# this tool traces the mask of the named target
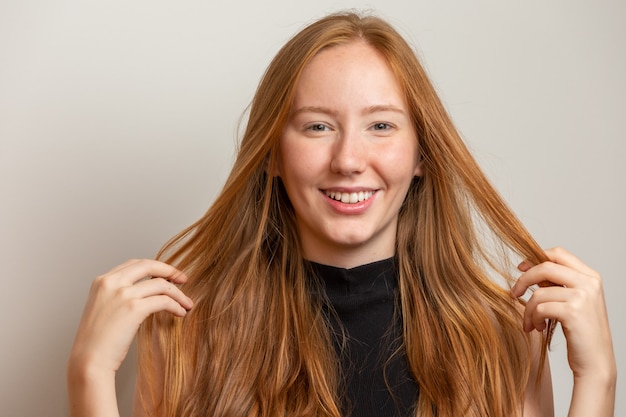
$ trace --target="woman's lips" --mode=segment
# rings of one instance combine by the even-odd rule
[[[345,204],[355,204],[369,199],[373,195],[375,191],[368,190],[368,191],[349,192],[335,191],[324,190],[324,193],[330,198],[336,201],[339,201]]]
[[[377,190],[367,189],[369,190],[349,191],[321,190],[325,196],[328,203],[335,211],[341,214],[360,214],[367,210],[374,202]]]

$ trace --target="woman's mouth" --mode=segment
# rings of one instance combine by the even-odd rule
[[[325,195],[334,200],[339,201],[346,204],[355,204],[369,199],[373,195],[375,191],[344,192],[324,190]]]

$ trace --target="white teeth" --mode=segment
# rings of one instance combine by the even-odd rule
[[[325,191],[325,194],[330,198],[343,203],[350,204],[354,204],[369,199],[373,195],[373,191],[362,191],[350,193],[334,191]]]

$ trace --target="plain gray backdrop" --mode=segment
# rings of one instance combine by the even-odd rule
[[[414,45],[464,137],[494,183],[543,246],[565,246],[603,274],[619,369],[623,376],[626,345],[624,294],[625,179],[626,63],[626,4],[622,1],[410,1],[404,0],[299,2],[279,0],[261,2],[73,0],[0,0],[0,251],[2,257],[0,406],[3,416],[66,416],[65,363],[92,278],[130,257],[151,257],[168,238],[202,215],[220,189],[233,159],[239,121],[269,60],[292,34],[316,17],[345,8],[371,8],[390,20]],[[572,386],[563,338],[557,335],[551,356],[557,416],[565,416]],[[129,415],[135,363],[132,357],[117,376],[122,415]],[[619,383],[616,416],[626,415],[625,389]]]

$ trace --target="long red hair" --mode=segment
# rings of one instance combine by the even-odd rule
[[[328,16],[304,28],[280,50],[268,68],[256,92],[232,172],[219,196],[204,216],[165,245],[158,257],[184,270],[190,279],[183,289],[196,303],[184,320],[158,315],[143,325],[140,337],[140,373],[149,380],[154,366],[151,350],[155,340],[164,360],[163,395],[158,404],[159,412],[168,417],[215,416],[340,416],[338,364],[320,302],[314,298],[301,250],[293,210],[280,180],[272,177],[278,145],[302,70],[319,51],[359,39],[369,43],[386,58],[406,96],[419,142],[423,176],[414,180],[399,214],[397,244],[404,351],[420,390],[416,416],[477,416],[509,417],[520,414],[530,371],[530,341],[521,328],[521,311],[506,289],[492,281],[493,275],[510,282],[510,260],[519,257],[538,263],[546,259],[541,249],[496,192],[466,148],[411,47],[387,22],[375,17],[346,13]]]

